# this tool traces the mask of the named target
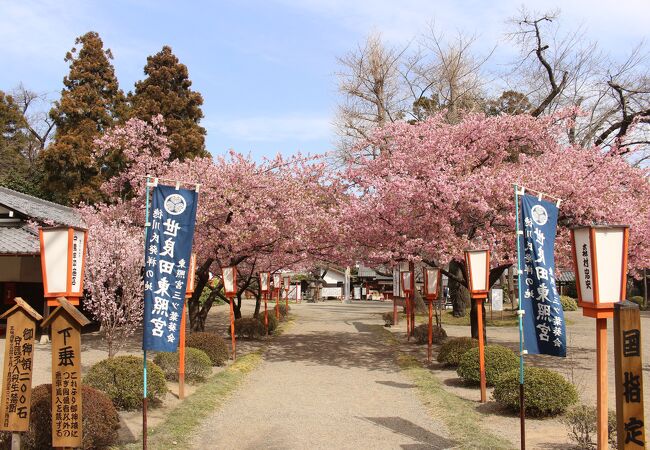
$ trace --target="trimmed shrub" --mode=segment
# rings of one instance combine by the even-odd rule
[[[261,321],[256,318],[252,317],[250,318],[244,318],[236,319],[234,324],[235,326],[235,334],[238,339],[244,338],[251,339],[258,339],[262,337],[266,333],[265,327]],[[228,331],[230,335],[230,327]]]
[[[102,360],[91,367],[87,375],[83,378],[83,383],[102,391],[111,399],[116,408],[123,410],[141,409],[143,394],[143,359],[135,356],[119,356]],[[168,389],[165,379],[165,374],[159,366],[152,362],[148,361],[147,367],[148,393],[149,402],[157,403],[161,402]]]
[[[288,307],[285,303],[280,303],[278,306],[279,310],[280,318],[282,321],[287,316],[289,311],[292,308]]]
[[[268,310],[268,326],[269,334],[272,334],[276,330],[278,325],[278,321],[275,317],[275,313],[272,308]],[[266,331],[264,324],[264,312],[263,310],[259,312],[258,319],[262,325],[263,329],[263,335]]]
[[[563,311],[577,311],[578,307],[577,300],[573,298],[568,296],[563,295],[559,297],[562,305]]]
[[[574,385],[569,382],[561,375],[549,369],[533,367],[526,367],[524,372],[525,382],[526,415],[534,417],[542,417],[553,416],[564,413],[568,407],[578,402],[578,393]],[[500,404],[515,412],[519,411],[519,370],[516,369],[503,374],[496,380],[493,398]]]
[[[515,353],[508,348],[498,345],[487,345],[485,348],[485,362],[486,382],[488,386],[494,386],[498,377],[507,372],[518,368],[519,361]],[[463,380],[466,384],[476,385],[480,384],[479,352],[477,348],[472,348],[461,356],[459,365],[457,369],[457,373]]]
[[[103,392],[82,384],[81,388],[82,398],[82,426],[83,432],[82,449],[105,449],[114,445],[118,438],[119,416],[111,400]],[[52,438],[51,405],[52,390],[50,384],[43,384],[32,388],[29,430],[21,436],[21,448],[27,450],[38,450],[51,447]],[[10,448],[11,432],[1,432],[2,448]]]
[[[422,324],[415,327],[414,332],[414,336],[417,344],[428,344],[428,324]],[[447,336],[446,331],[441,327],[434,325],[432,327],[432,343],[437,344],[445,340]]]
[[[204,351],[187,346],[185,354],[185,381],[190,383],[203,382],[211,373],[212,362],[208,356]],[[178,351],[173,353],[169,352],[158,352],[154,358],[154,361],[163,371],[167,380],[175,381],[179,381],[179,360],[180,356]]]
[[[394,325],[393,320],[394,317],[393,312],[386,312],[382,314],[382,319],[384,320],[386,328],[391,326]]]
[[[205,352],[211,360],[213,366],[223,366],[230,356],[230,351],[224,339],[214,333],[202,332],[196,332],[188,335],[186,339],[186,347],[196,348]]]
[[[570,408],[561,421],[568,426],[569,430],[568,434],[570,439],[574,441],[579,449],[591,450],[597,448],[597,412],[595,407],[580,404]],[[609,444],[612,448],[616,448],[617,442],[617,429],[616,412],[611,409],[608,413],[608,440]]]
[[[451,367],[456,367],[459,365],[461,356],[470,349],[478,346],[478,340],[467,337],[461,337],[457,338],[452,338],[445,341],[440,348],[437,358],[437,361]]]
[[[643,303],[644,299],[643,296],[633,296],[627,299],[630,301],[638,305],[640,309],[643,309]]]

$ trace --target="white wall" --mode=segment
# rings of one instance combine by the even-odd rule
[[[339,282],[343,283],[345,280],[345,274],[341,273],[335,271],[329,270],[325,276],[323,278],[326,284],[335,284]]]

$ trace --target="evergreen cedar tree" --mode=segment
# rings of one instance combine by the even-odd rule
[[[135,117],[147,121],[159,114],[163,116],[165,120],[166,134],[169,138],[169,145],[171,152],[171,159],[177,159],[182,160],[198,156],[203,157],[210,156],[205,147],[204,141],[206,130],[198,124],[203,116],[201,108],[203,101],[201,94],[190,89],[192,83],[189,79],[187,67],[179,62],[169,46],[164,46],[160,52],[148,57],[144,71],[146,78],[135,83],[135,93],[128,96],[131,106],[130,117]]]
[[[65,61],[70,63],[70,72],[63,80],[64,88],[61,92],[61,96],[49,113],[56,125],[54,143],[41,153],[45,171],[44,180],[44,189],[52,193],[55,200],[65,204],[77,204],[81,201],[90,202],[100,201],[99,188],[101,181],[100,171],[93,158],[93,141],[118,121],[124,114],[126,105],[124,94],[119,88],[113,67],[110,61],[112,57],[111,51],[103,48],[103,43],[97,32],[89,32],[75,39],[76,47],[66,54]]]
[[[27,159],[22,155],[22,150],[26,144],[29,137],[27,129],[27,124],[19,106],[14,100],[12,96],[0,90],[0,161],[2,161],[0,168],[0,185],[6,186],[11,188],[16,187],[16,183],[23,181],[29,169],[29,165]]]

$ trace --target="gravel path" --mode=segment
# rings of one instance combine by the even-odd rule
[[[429,417],[414,388],[397,369],[390,349],[369,330],[369,324],[382,324],[377,313],[387,310],[386,305],[329,303],[303,304],[291,306],[296,322],[287,333],[275,339],[266,353],[262,364],[222,409],[212,414],[198,431],[191,447],[199,449],[217,448],[240,449],[266,448],[283,449],[329,448],[333,449],[386,448],[418,449],[423,448],[448,448],[452,446],[444,426]]]

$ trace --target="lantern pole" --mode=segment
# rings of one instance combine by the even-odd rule
[[[599,450],[608,448],[608,414],[607,371],[607,318],[596,318],[596,325],[597,363],[597,442]]]
[[[524,356],[526,352],[524,348],[523,319],[524,311],[522,308],[522,290],[521,286],[523,270],[521,268],[520,235],[524,232],[520,231],[519,208],[519,187],[515,183],[514,187],[515,201],[516,242],[517,255],[518,285],[518,308],[517,312],[518,318],[519,340],[519,396],[520,418],[520,449],[525,450],[525,396],[524,373]]]
[[[484,298],[476,296],[474,297],[477,307],[477,315],[479,342],[479,356],[480,378],[480,389],[481,403],[485,403],[487,401],[486,386],[485,361],[485,347],[483,327],[483,306]]]
[[[264,313],[266,332],[267,337],[269,333],[268,326],[268,311],[267,307],[268,297],[268,292],[264,292],[263,294],[264,306]]]

